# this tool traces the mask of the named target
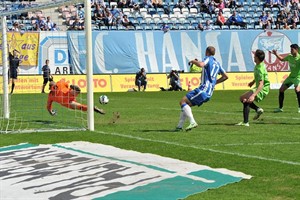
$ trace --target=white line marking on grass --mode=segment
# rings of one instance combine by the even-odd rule
[[[204,145],[207,146],[246,146],[244,145],[251,146],[257,146],[272,145],[295,145],[300,144],[300,142],[271,142],[267,143],[237,143],[233,144],[235,143],[231,144],[220,144]]]
[[[242,116],[242,110],[240,113],[232,112],[222,112],[214,111],[199,109],[202,111],[200,112],[209,113],[217,114],[230,115],[237,115]],[[278,116],[274,116],[267,116],[268,118],[277,119],[289,119],[300,120],[300,117],[285,117],[279,116],[277,115],[279,114],[273,113]],[[162,108],[158,108],[163,110],[178,111],[178,112],[182,109],[176,109],[168,108],[160,107]]]
[[[146,138],[139,137],[135,136],[122,134],[118,133],[110,133],[102,131],[96,131],[94,132],[99,133],[107,135],[112,135],[129,138],[143,141],[147,141],[161,143],[165,144],[178,146],[188,148],[190,148],[202,150],[217,153],[231,155],[248,158],[258,159],[260,160],[271,161],[285,164],[294,165],[300,165],[300,162],[287,161],[283,160],[276,159],[270,158],[266,158],[264,157],[251,155],[236,153],[225,151],[218,150],[209,148],[201,147],[190,145],[185,145],[178,143],[166,141],[158,140],[154,140]]]

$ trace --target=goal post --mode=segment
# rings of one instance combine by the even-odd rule
[[[8,79],[9,81],[8,74],[8,65],[7,58],[8,56],[7,51],[8,53],[7,46],[7,37],[6,18],[5,16],[1,16],[2,37],[2,63],[3,71],[2,69],[3,81],[3,105],[2,103],[3,109],[3,118],[5,119],[9,119],[9,112],[10,114],[9,107],[8,88]]]
[[[2,101],[0,113],[0,133],[40,132],[51,131],[62,131],[85,130],[94,131],[94,102],[93,87],[92,46],[91,10],[91,2],[87,0],[58,0],[23,8],[23,9],[0,12],[2,41],[2,61],[1,65],[2,69],[2,77],[1,79],[2,89],[0,101]],[[77,100],[81,103],[87,104],[87,112],[68,109],[56,104],[53,106],[59,109],[58,116],[50,116],[46,109],[47,94],[39,94],[41,85],[34,84],[36,77],[42,77],[42,74],[38,73],[32,73],[32,71],[27,74],[26,70],[22,70],[23,73],[19,73],[18,78],[21,77],[19,81],[22,82],[24,88],[35,88],[33,94],[27,94],[25,90],[17,94],[11,95],[9,93],[9,84],[10,78],[8,77],[9,65],[8,54],[10,47],[8,43],[7,29],[8,30],[6,17],[23,13],[47,10],[53,10],[61,6],[75,5],[80,4],[84,4],[85,17],[84,20],[85,30],[84,28],[86,51],[86,82],[87,84],[86,93],[79,96],[80,100]],[[22,75],[30,78],[30,81],[22,79]],[[21,29],[21,33],[15,33],[21,35],[25,33]],[[58,81],[55,76],[54,74],[54,81]],[[38,62],[44,62],[44,60],[39,60]],[[77,31],[81,33],[83,31]]]

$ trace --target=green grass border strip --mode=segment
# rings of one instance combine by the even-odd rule
[[[15,150],[23,149],[25,148],[29,148],[39,146],[39,145],[27,143],[22,144],[14,145],[10,146],[0,147],[0,152]]]

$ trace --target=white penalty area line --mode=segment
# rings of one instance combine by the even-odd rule
[[[156,140],[145,138],[129,135],[117,133],[113,132],[114,133],[110,133],[102,131],[94,131],[97,133],[101,133],[101,134],[118,136],[127,138],[139,140],[143,141],[147,141],[165,144],[177,146],[186,148],[190,148],[207,151],[217,153],[230,155],[242,157],[247,158],[257,159],[267,161],[277,162],[280,163],[292,165],[300,165],[300,162],[287,161],[283,160],[276,159],[263,157],[259,156],[250,155],[238,153],[231,152],[218,150],[210,148],[200,147],[192,145],[186,145],[174,142],[164,141],[160,140]]]
[[[215,114],[230,115],[237,115],[242,116],[242,110],[241,113],[226,112],[222,112],[214,111],[204,110],[200,108],[200,112],[211,113]],[[300,114],[297,113],[296,112],[296,116],[298,114],[299,116],[299,117],[290,117],[274,116],[267,116],[268,118],[277,119],[287,119],[300,120],[300,115]],[[165,108],[162,107],[158,109],[164,110],[177,111],[179,112],[181,109],[177,109]],[[273,113],[276,115],[278,115],[278,113]]]
[[[240,143],[224,144],[220,144],[204,145],[205,146],[258,146],[273,145],[296,145],[300,144],[300,142],[269,142],[267,143]]]

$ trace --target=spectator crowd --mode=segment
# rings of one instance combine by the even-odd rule
[[[300,29],[299,16],[299,11],[300,5],[299,0],[267,0],[263,1],[253,0],[245,0],[241,1],[229,0],[170,0],[165,1],[159,0],[91,0],[92,18],[92,25],[94,30],[162,30],[166,32],[170,30],[194,30],[209,31],[218,29]],[[42,12],[33,15],[28,13],[23,13],[19,15],[13,15],[8,18],[13,22],[9,28],[11,31],[29,30],[38,31],[55,31],[59,30],[57,23],[52,21],[50,16],[44,16]],[[64,19],[67,30],[84,30],[84,23],[85,17],[84,4],[78,4],[69,6],[63,6],[58,9]],[[32,6],[31,2],[26,2],[22,1],[17,4],[12,4],[4,9],[8,10],[20,9]],[[27,20],[31,23],[20,23]]]

